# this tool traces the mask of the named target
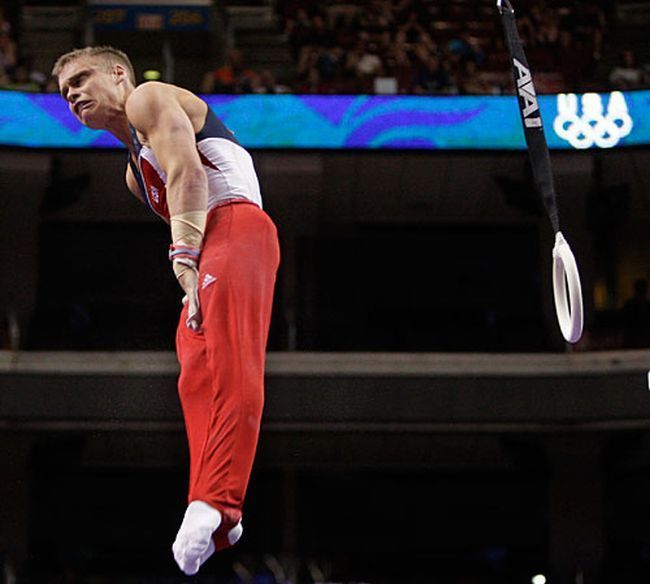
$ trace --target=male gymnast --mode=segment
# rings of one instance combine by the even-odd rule
[[[133,67],[127,55],[113,47],[86,47],[61,55],[52,71],[71,112],[88,128],[108,130],[130,150],[125,180],[129,190],[172,227],[169,257],[177,280],[186,295],[176,335],[176,346],[180,369],[178,387],[189,445],[190,463],[188,506],[171,550],[182,572],[192,576],[214,552],[232,545],[242,536],[242,507],[255,453],[262,414],[265,353],[279,253],[276,229],[262,208],[259,184],[251,157],[203,100],[189,91],[167,83],[147,82],[137,86]]]

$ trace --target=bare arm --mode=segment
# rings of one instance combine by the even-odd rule
[[[130,165],[127,165],[125,177],[125,180],[128,188],[133,195],[141,201],[143,200],[143,194],[136,178],[134,175]]]
[[[136,88],[127,101],[126,110],[129,120],[136,130],[145,136],[158,162],[167,175],[167,199],[170,215],[174,216],[188,211],[207,210],[207,178],[196,148],[194,130],[189,117],[179,103],[172,87],[159,83],[147,83]]]
[[[126,112],[130,122],[145,138],[166,176],[167,202],[170,214],[171,233],[173,246],[170,251],[174,272],[188,299],[187,326],[196,331],[200,330],[202,321],[198,293],[198,261],[206,222],[208,182],[196,147],[194,131],[190,118],[178,101],[176,87],[153,82],[138,86],[129,97],[126,104]]]

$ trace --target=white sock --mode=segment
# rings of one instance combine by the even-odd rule
[[[206,550],[201,556],[200,558],[199,565],[203,565],[214,553],[216,550],[215,545],[212,539],[211,539],[207,549]]]
[[[187,575],[193,575],[197,573],[200,567],[214,552],[214,545],[212,541],[212,535],[220,525],[222,520],[220,512],[203,501],[192,501],[187,508],[183,520],[172,547],[174,557],[181,570]]]

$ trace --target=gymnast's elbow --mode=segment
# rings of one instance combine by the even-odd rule
[[[188,202],[192,201],[192,208],[204,208],[207,204],[207,197],[208,185],[207,176],[202,166],[186,165],[171,170],[167,176],[167,187],[170,194],[170,199],[184,200]]]

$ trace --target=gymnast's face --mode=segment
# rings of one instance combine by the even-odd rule
[[[61,71],[58,79],[60,93],[67,102],[70,110],[81,123],[93,129],[105,129],[109,126],[111,118],[123,110],[123,105],[125,98],[126,72],[121,65],[108,63],[91,57],[81,57],[66,64]]]

